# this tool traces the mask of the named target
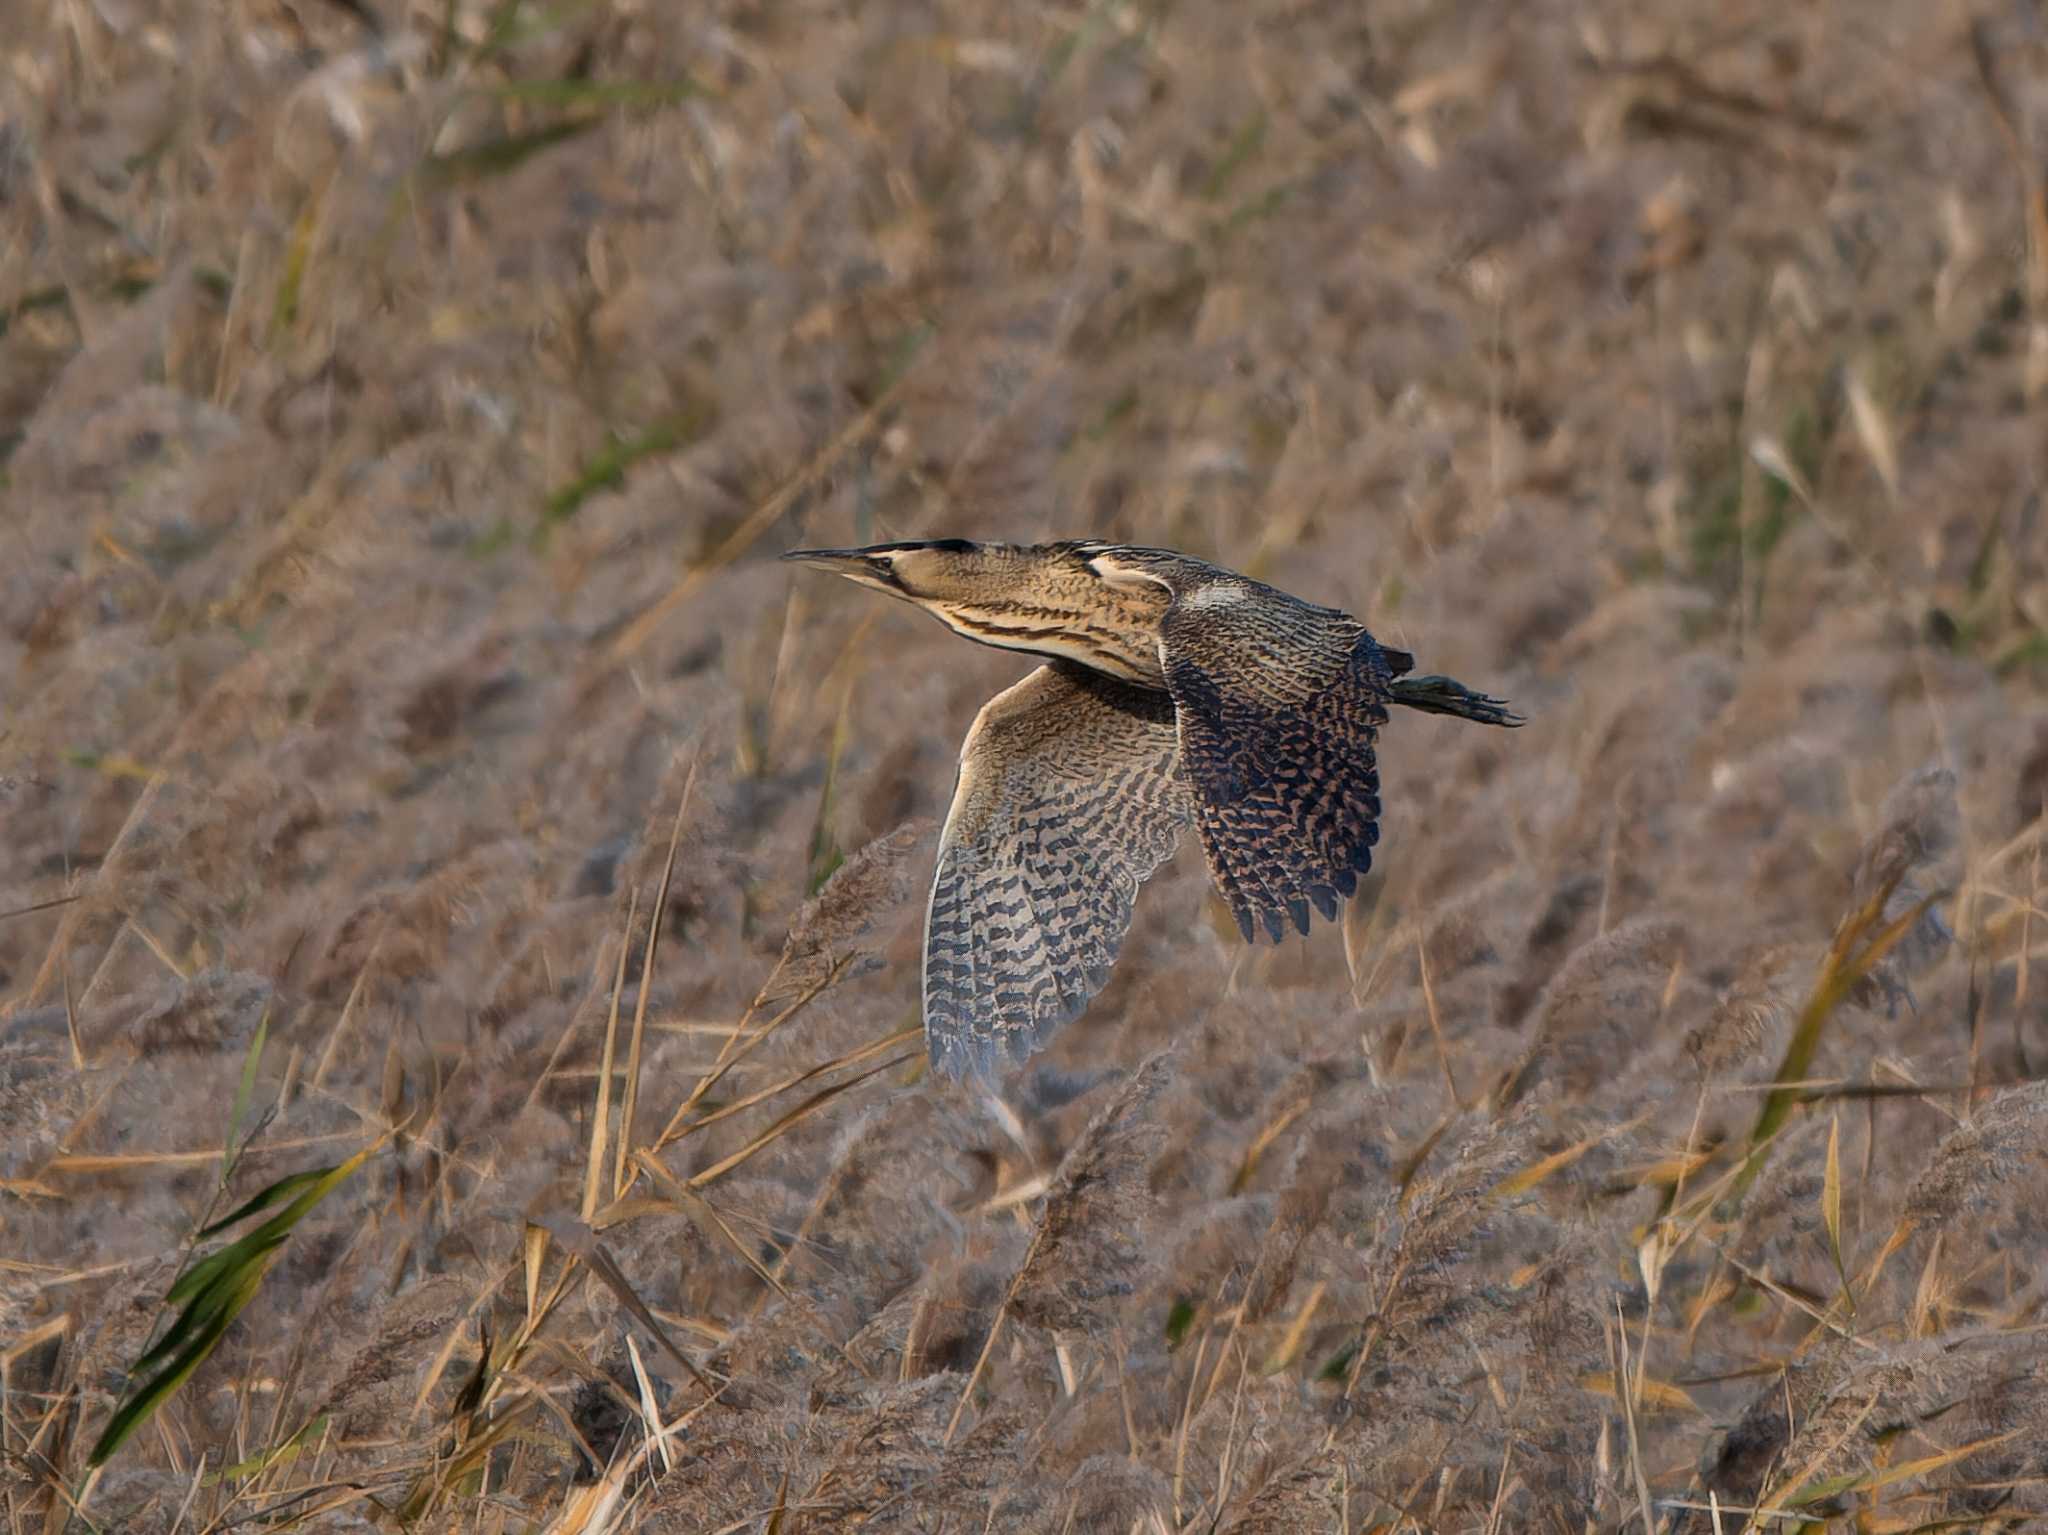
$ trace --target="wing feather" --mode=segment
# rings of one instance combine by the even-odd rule
[[[1139,886],[1172,854],[1193,813],[1192,797],[1180,773],[1174,705],[1166,695],[1056,660],[986,704],[964,742],[954,798],[944,827],[927,919],[923,1006],[928,1047],[935,1069],[953,1078],[971,1072],[987,1077],[1024,1060],[1061,1025],[1079,1015],[1106,981],[1123,943]]]
[[[1370,867],[1381,811],[1375,749],[1377,730],[1387,722],[1388,682],[1405,656],[1384,651],[1364,628],[1339,611],[1311,605],[1234,576],[1181,588],[1161,627],[1161,660],[1177,711],[1184,770],[1197,798],[1196,825],[1216,882],[1249,941],[1261,926],[1277,942],[1290,924],[1306,934],[1312,908],[1330,920]]]

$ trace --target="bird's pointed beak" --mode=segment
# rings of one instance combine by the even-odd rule
[[[879,559],[869,551],[854,549],[799,549],[783,553],[781,559],[806,563],[832,572],[863,586],[894,595],[901,595],[900,587],[886,560]]]
[[[868,560],[861,551],[844,549],[794,549],[779,556],[786,561],[797,561],[814,565],[844,575],[851,575],[857,572],[865,573],[869,568]]]

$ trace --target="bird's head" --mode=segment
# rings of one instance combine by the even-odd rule
[[[1153,634],[1139,627],[1124,634],[1104,611],[1105,590],[1117,583],[1091,561],[1106,545],[1087,540],[1023,545],[950,539],[883,544],[853,549],[792,550],[782,558],[810,563],[922,608],[964,637],[1004,648],[1066,657],[1134,681],[1148,679],[1157,667]]]
[[[814,564],[859,584],[937,611],[999,595],[1015,582],[1025,550],[1013,545],[947,539],[890,543],[850,549],[800,549],[787,552],[782,558]]]

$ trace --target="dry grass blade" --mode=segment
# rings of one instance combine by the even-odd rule
[[[35,1006],[46,996],[76,938],[78,925],[89,905],[81,899],[74,900],[65,912],[26,992],[0,1004],[0,1021],[6,1021],[22,1009]],[[165,772],[153,772],[101,860],[101,873],[116,865],[117,856],[146,821],[169,778]]]
[[[715,1063],[698,1078],[651,1147],[656,1153],[694,1129],[734,1111],[734,1104],[692,1122],[689,1115],[727,1075],[827,990],[838,983],[864,955],[862,944],[880,911],[902,900],[908,890],[903,868],[928,829],[928,822],[912,820],[873,840],[843,863],[795,916],[776,964],[737,1025],[723,1036]],[[780,1011],[750,1031],[753,1020],[785,983],[798,986],[797,994]],[[814,1075],[863,1056],[859,1053],[800,1075],[779,1087],[748,1096],[746,1103],[758,1102]]]
[[[668,1442],[668,1436],[662,1420],[652,1382],[648,1375],[635,1338],[629,1333],[625,1339],[639,1398],[639,1404],[648,1435],[656,1445],[665,1470],[674,1470],[674,1454]]]
[[[1462,1111],[1465,1105],[1455,1077],[1441,1022],[1427,951],[1422,934],[1415,936],[1420,980],[1426,1011],[1452,1111]]]
[[[1888,497],[1896,504],[1899,493],[1900,469],[1896,437],[1881,407],[1875,399],[1861,370],[1851,370],[1844,386],[1851,410],[1851,417],[1857,436],[1883,483]]]
[[[1830,1122],[1821,1198],[1823,1222],[1828,1236],[1831,1256],[1841,1284],[1843,1304],[1854,1315],[1855,1306],[1845,1262],[1842,1241],[1842,1177],[1839,1148],[1839,1116],[1832,1116]]]
[[[456,1452],[419,1479],[398,1507],[398,1517],[403,1525],[411,1526],[431,1514],[452,1487],[462,1483],[489,1461],[493,1452],[508,1440],[535,1406],[552,1405],[544,1393],[527,1393],[498,1411],[488,1424],[463,1443]]]
[[[600,1195],[610,1119],[609,1108],[621,997],[637,911],[638,889],[631,893],[625,927],[622,934],[600,1058],[581,1212],[586,1222],[597,1207]]]
[[[1290,1321],[1281,1339],[1275,1346],[1262,1367],[1262,1374],[1273,1375],[1285,1369],[1298,1358],[1327,1289],[1327,1281],[1317,1280]]]
[[[1592,1150],[1609,1140],[1630,1134],[1650,1119],[1653,1111],[1646,1111],[1628,1121],[1604,1129],[1556,1152],[1501,1180],[1491,1191],[1496,1198],[1509,1198],[1528,1191],[1555,1174],[1570,1167]]]
[[[720,1391],[679,1347],[635,1291],[606,1249],[584,1223],[555,1215],[536,1221],[612,1291],[621,1304],[713,1400]]]
[[[239,1161],[356,1140],[361,1131],[353,1130],[286,1138],[241,1148],[228,1144],[178,1151],[147,1151],[95,1154],[70,1154],[52,1158],[42,1170],[47,1173],[87,1174],[132,1172],[148,1168],[196,1167],[219,1162],[232,1155]]]
[[[651,1154],[643,1151],[635,1154],[635,1162],[675,1198],[671,1207],[680,1209],[728,1245],[749,1269],[776,1293],[788,1300],[791,1296],[774,1272],[765,1265],[750,1246],[735,1233],[719,1211],[699,1192],[677,1178]]]
[[[912,1025],[876,1040],[851,1052],[803,1070],[778,1082],[743,1095],[685,1124],[666,1144],[681,1140],[727,1118],[779,1096],[814,1079],[840,1069],[860,1064],[922,1037],[922,1025]],[[909,1059],[912,1052],[898,1059]]]
[[[1717,1254],[1730,1268],[1740,1274],[1759,1290],[1807,1317],[1819,1326],[1842,1337],[1849,1337],[1849,1331],[1829,1310],[1771,1278],[1769,1274],[1735,1257],[1723,1248],[1715,1247]]]
[[[0,1369],[9,1366],[26,1354],[50,1342],[70,1334],[76,1326],[76,1319],[67,1314],[56,1316],[10,1340],[4,1348],[0,1348]]]
[[[852,963],[851,956],[837,960],[827,973],[803,989],[783,1010],[767,1020],[751,1033],[744,1033],[745,1023],[726,1036],[713,1069],[703,1074],[676,1110],[650,1150],[657,1153],[687,1132],[686,1117],[727,1074],[777,1031],[786,1025],[836,982]],[[762,1004],[762,998],[758,995],[749,1016]]]
[[[1751,461],[1781,483],[1810,510],[1816,509],[1816,501],[1812,487],[1778,441],[1771,437],[1760,434],[1750,440],[1748,451]]]
[[[1399,1161],[1395,1170],[1395,1184],[1404,1207],[1416,1184],[1416,1180],[1422,1168],[1453,1124],[1456,1115],[1446,1113],[1413,1149]]]
[[[779,1138],[794,1126],[815,1113],[855,1086],[914,1058],[917,1052],[907,1051],[890,1057],[877,1065],[815,1093],[779,1117],[758,1135],[727,1157],[693,1175],[688,1181],[690,1188],[703,1188],[723,1177]]]
[[[1655,1535],[1657,1527],[1641,1455],[1641,1446],[1633,1390],[1625,1388],[1615,1392],[1622,1409],[1628,1446],[1629,1466],[1645,1535]],[[1620,1298],[1615,1297],[1612,1337],[1620,1355],[1614,1363],[1615,1378],[1624,1384],[1632,1381],[1634,1373],[1631,1369],[1626,1318]]]
[[[1257,1171],[1266,1153],[1277,1139],[1311,1106],[1311,1099],[1305,1094],[1286,1103],[1275,1116],[1257,1132],[1243,1154],[1229,1185],[1232,1195],[1243,1192]]]
[[[311,1078],[311,1085],[317,1089],[323,1085],[337,1060],[382,950],[389,924],[388,916],[381,924],[367,954],[354,977],[349,991],[330,1031]]]
[[[1915,1290],[1909,1315],[1908,1331],[1911,1336],[1925,1336],[1930,1334],[1942,1287],[1940,1278],[1943,1253],[1944,1233],[1936,1232],[1928,1248],[1928,1254]]]
[[[529,1332],[536,1323],[540,1310],[540,1286],[550,1239],[546,1229],[528,1222],[522,1229],[520,1258],[524,1285],[525,1319]]]
[[[699,759],[693,758],[681,793],[651,916],[647,944],[642,965],[627,1064],[623,1102],[617,1131],[613,1183],[613,1198],[621,1196],[627,1191],[626,1168],[634,1130],[647,1010],[660,936],[663,929],[680,837],[697,778]],[[631,928],[631,915],[629,911],[628,932]]]
[[[0,913],[0,922],[70,905],[76,903],[81,897],[73,895],[35,903]]]
[[[1581,1389],[1622,1402],[1625,1396],[1658,1411],[1681,1411],[1704,1415],[1702,1407],[1681,1387],[1668,1381],[1637,1375],[1619,1385],[1610,1372],[1595,1372],[1578,1378]]]
[[[457,1392],[452,1409],[452,1415],[465,1439],[473,1429],[475,1415],[485,1400],[491,1382],[493,1354],[491,1330],[487,1316],[479,1320],[476,1364]],[[432,1372],[415,1399],[414,1416],[422,1410],[439,1370]],[[450,1332],[450,1350],[442,1359],[452,1357],[452,1348],[461,1341],[462,1331],[456,1328]]]
[[[1974,17],[1969,32],[1973,60],[2019,181],[2027,233],[2027,272],[2029,300],[2037,309],[2048,302],[2048,190],[2037,173],[2022,125],[2025,120],[2005,83],[1999,66],[2000,50],[1987,17]]]

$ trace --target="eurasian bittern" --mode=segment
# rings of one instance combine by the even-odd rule
[[[930,1060],[947,1077],[1018,1065],[1099,992],[1123,943],[1139,886],[1173,853],[1186,826],[1195,825],[1215,881],[1249,942],[1261,923],[1277,943],[1289,922],[1306,935],[1312,908],[1332,920],[1370,866],[1381,807],[1373,743],[1392,703],[1504,727],[1524,723],[1502,702],[1440,676],[1408,677],[1414,657],[1381,644],[1354,618],[1180,553],[1087,540],[1019,546],[954,539],[787,553],[922,608],[968,639],[1052,658],[983,706],[965,740],[930,897],[925,937],[923,1011]]]

